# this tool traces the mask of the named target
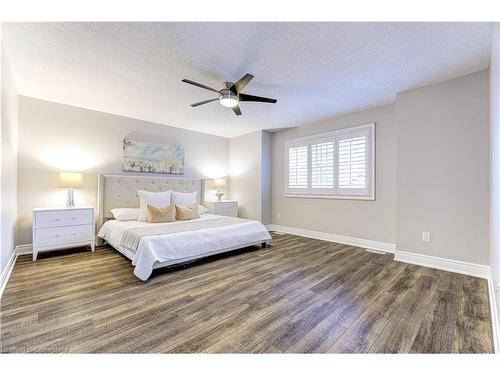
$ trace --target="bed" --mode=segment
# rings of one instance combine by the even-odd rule
[[[194,178],[159,177],[118,175],[98,175],[98,213],[97,217],[98,237],[106,242],[130,260],[134,266],[134,274],[143,281],[148,279],[154,269],[184,263],[212,255],[256,245],[267,246],[272,239],[264,226],[259,221],[208,214],[201,215],[198,219],[168,223],[149,223],[142,221],[119,221],[114,219],[110,211],[114,208],[130,208],[139,207],[139,200],[137,190],[157,191],[198,192],[197,203],[201,204],[204,193],[204,180]]]

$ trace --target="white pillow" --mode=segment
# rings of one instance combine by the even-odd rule
[[[197,202],[197,196],[198,192],[197,191],[190,193],[182,193],[173,191],[172,194],[172,203],[179,206],[186,207],[190,206],[192,204]]]
[[[198,211],[200,215],[206,214],[208,211],[209,210],[205,207],[201,205],[198,206]]]
[[[172,191],[158,192],[150,192],[142,190],[138,190],[137,192],[139,196],[140,202],[140,210],[138,220],[141,221],[147,221],[148,216],[147,205],[151,205],[157,208],[162,208],[172,203],[171,202]]]
[[[115,208],[110,210],[114,218],[120,221],[123,221],[138,220],[140,208]]]

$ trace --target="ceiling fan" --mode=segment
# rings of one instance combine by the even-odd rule
[[[196,107],[205,104],[218,100],[221,105],[228,108],[232,108],[236,115],[242,115],[241,111],[239,107],[239,102],[253,102],[274,103],[278,100],[269,98],[240,93],[244,88],[254,77],[253,75],[247,73],[235,83],[229,82],[224,82],[224,86],[220,91],[206,85],[187,79],[182,79],[183,82],[218,93],[219,94],[217,98],[210,99],[191,104],[192,107]]]

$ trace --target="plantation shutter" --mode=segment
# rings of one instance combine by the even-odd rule
[[[306,144],[299,145],[288,147],[288,190],[291,192],[308,192],[308,145]]]
[[[369,144],[368,133],[359,133],[355,134],[350,134],[340,135],[338,138],[338,192],[342,194],[365,194],[368,192]]]
[[[325,139],[311,142],[311,193],[324,194],[330,194],[334,192],[334,141],[332,137],[331,139]]]

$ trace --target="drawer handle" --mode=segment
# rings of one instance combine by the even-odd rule
[[[71,218],[74,220],[77,218],[75,217]]]
[[[59,218],[56,218],[56,221],[59,221]]]
[[[73,236],[77,235],[75,234],[77,233],[72,233]]]

